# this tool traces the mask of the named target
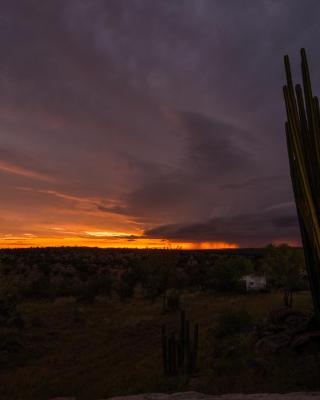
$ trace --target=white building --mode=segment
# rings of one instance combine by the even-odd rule
[[[265,275],[261,275],[251,274],[243,277],[242,280],[245,281],[246,289],[248,291],[252,291],[257,290],[257,291],[266,289],[267,283]]]

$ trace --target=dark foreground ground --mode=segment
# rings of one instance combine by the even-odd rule
[[[24,329],[1,329],[0,399],[10,400],[42,400],[62,396],[76,396],[79,400],[103,398],[112,396],[145,392],[168,392],[194,390],[215,394],[233,392],[251,393],[256,392],[288,392],[320,389],[320,359],[317,352],[299,353],[289,350],[275,354],[267,352],[256,352],[252,337],[252,330],[241,327],[218,338],[214,333],[221,315],[231,311],[246,310],[255,325],[267,317],[269,311],[282,305],[282,293],[268,293],[227,295],[198,292],[185,292],[182,297],[189,319],[200,324],[200,338],[198,372],[190,376],[164,377],[162,371],[160,326],[163,322],[174,328],[179,320],[179,312],[163,313],[161,298],[153,302],[137,296],[123,303],[116,298],[98,297],[94,304],[76,304],[73,297],[43,301],[35,300],[22,303],[19,307],[25,321]],[[304,292],[295,295],[294,305],[299,311],[310,312],[310,293]]]

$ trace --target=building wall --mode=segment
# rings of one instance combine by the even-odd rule
[[[246,289],[247,291],[254,290],[262,290],[266,288],[266,277],[263,275],[248,275],[243,278],[246,284]]]

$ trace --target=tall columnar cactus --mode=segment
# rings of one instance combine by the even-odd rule
[[[168,365],[170,364],[168,360],[168,342],[166,332],[166,326],[164,325],[162,325],[162,343],[163,369],[165,374],[169,373],[168,369]]]
[[[185,320],[185,312],[186,311],[182,310],[180,316],[180,365],[182,365],[184,364],[185,356],[185,336],[186,338],[185,331],[186,327]]]
[[[164,374],[174,375],[179,372],[188,373],[193,373],[196,369],[196,364],[198,352],[199,332],[199,328],[198,324],[194,324],[194,331],[193,338],[190,338],[190,325],[189,321],[185,319],[185,312],[181,310],[180,319],[180,331],[178,336],[179,340],[176,340],[175,333],[171,333],[171,335],[167,337],[166,330],[166,326],[162,325],[162,343],[163,365]]]
[[[318,98],[313,95],[305,49],[301,49],[301,64],[303,83],[303,88],[298,83],[294,88],[288,55],[284,57],[287,83],[284,87],[284,93],[287,115],[287,121],[285,125],[291,176],[298,216],[307,269],[314,308],[315,322],[320,325],[320,115]]]

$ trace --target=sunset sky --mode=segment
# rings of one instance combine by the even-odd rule
[[[285,117],[282,87],[284,80],[283,55],[288,53],[298,67],[300,46],[307,49],[316,94],[320,94],[320,2],[315,0],[69,0],[0,0],[1,53],[0,60],[0,247],[75,245],[114,247],[171,247],[194,248],[263,246],[271,242],[299,243],[299,233],[291,187],[285,143],[284,125]],[[299,70],[294,67],[296,79],[300,80]]]

